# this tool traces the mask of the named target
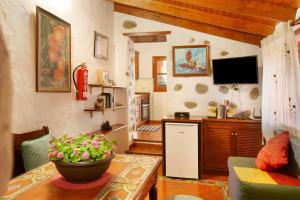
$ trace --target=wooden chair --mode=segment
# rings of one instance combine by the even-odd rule
[[[13,134],[14,148],[14,160],[13,177],[14,177],[25,172],[25,168],[24,167],[22,154],[21,149],[22,142],[29,140],[31,140],[36,139],[45,135],[49,134],[49,130],[47,126],[44,126],[41,130],[37,130],[20,134]]]

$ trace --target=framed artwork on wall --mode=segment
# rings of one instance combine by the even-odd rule
[[[108,37],[95,31],[94,40],[94,57],[106,60],[108,60],[108,51],[109,41]]]
[[[36,92],[71,92],[71,25],[67,22],[63,20],[43,9],[37,6],[36,9],[36,32],[37,30],[36,39]]]
[[[173,60],[173,76],[209,76],[210,74],[210,64],[209,49],[208,45],[194,45],[190,46],[173,46],[172,50]]]

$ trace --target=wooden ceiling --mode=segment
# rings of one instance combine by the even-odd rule
[[[123,13],[173,25],[226,38],[257,45],[260,45],[260,41],[266,36],[271,34],[274,30],[276,24],[281,21],[294,20],[298,6],[300,8],[300,0],[215,0],[109,0],[114,2],[114,11]]]

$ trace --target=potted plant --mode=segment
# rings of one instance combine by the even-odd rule
[[[67,180],[73,182],[85,182],[95,180],[99,178],[103,175],[110,165],[111,161],[115,154],[114,151],[116,150],[115,141],[111,141],[107,139],[104,135],[100,134],[83,134],[73,137],[69,137],[65,135],[61,138],[57,139],[55,138],[50,141],[50,145],[48,152],[49,159],[54,162],[57,169],[60,174]]]

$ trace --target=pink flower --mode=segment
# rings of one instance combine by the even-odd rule
[[[73,155],[78,156],[78,150],[76,149],[73,150]]]
[[[55,150],[56,146],[56,144],[51,144],[51,149],[54,150]]]
[[[82,146],[86,147],[89,143],[88,144],[88,140],[87,142],[86,140],[82,142]]]
[[[56,151],[52,152],[51,156],[53,157],[57,156],[58,152],[59,151],[54,150]]]
[[[66,141],[67,144],[72,144],[72,138],[68,138]]]
[[[111,155],[111,151],[106,151],[104,154],[105,159],[106,158],[109,158]]]
[[[86,160],[89,158],[89,153],[88,152],[84,152],[83,154],[82,152],[82,157],[85,161]]]
[[[57,159],[58,158],[60,159],[64,157],[64,153],[63,152],[59,152],[57,155]]]
[[[93,141],[92,144],[94,148],[98,149],[99,147],[99,141]]]

